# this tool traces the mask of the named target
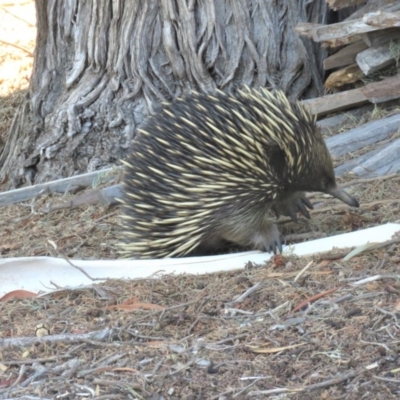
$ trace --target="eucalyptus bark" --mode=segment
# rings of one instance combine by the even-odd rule
[[[127,154],[136,128],[148,114],[156,112],[161,102],[169,101],[189,90],[212,91],[217,88],[227,91],[240,84],[283,89],[291,98],[310,97],[323,94],[323,75],[322,62],[326,52],[306,38],[300,37],[293,29],[299,22],[326,23],[327,7],[324,0],[153,0],[137,1],[77,0],[36,0],[38,33],[34,67],[28,96],[15,117],[4,150],[0,156],[0,179],[8,175],[10,186],[14,187],[57,179],[112,166]]]

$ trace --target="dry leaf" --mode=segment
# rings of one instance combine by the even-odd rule
[[[37,294],[35,293],[24,290],[17,290],[9,292],[2,297],[1,296],[0,301],[6,301],[15,298],[20,298],[18,299],[27,298],[33,298],[37,297]]]

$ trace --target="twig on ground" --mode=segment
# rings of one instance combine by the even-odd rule
[[[318,294],[311,297],[310,297],[302,302],[292,310],[292,313],[294,313],[300,310],[307,305],[318,300],[323,297],[335,292],[341,288],[342,288],[342,286],[338,286],[340,287],[333,288]]]
[[[305,392],[328,387],[334,385],[336,385],[342,382],[360,375],[367,371],[364,367],[339,376],[335,378],[314,384],[309,385],[302,388],[293,389],[287,388],[279,388],[268,390],[261,390],[249,392],[249,396],[255,396],[269,394],[275,394],[289,392]]]

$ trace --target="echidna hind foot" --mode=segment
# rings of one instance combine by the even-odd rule
[[[268,230],[264,230],[263,232],[258,232],[253,235],[251,239],[253,249],[258,250],[264,252],[272,252],[276,254],[278,249],[281,254],[282,252],[282,237],[276,225],[271,223]]]
[[[276,225],[270,221],[263,218],[261,218],[256,222],[247,221],[241,220],[240,222],[236,220],[228,222],[223,228],[216,230],[220,235],[219,243],[224,242],[232,243],[242,248],[257,250],[264,252],[272,252],[276,254],[278,250],[282,254],[282,237]]]

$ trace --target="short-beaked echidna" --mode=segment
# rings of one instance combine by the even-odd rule
[[[232,93],[217,91],[211,94],[191,93],[164,106],[161,112],[150,117],[134,138],[132,153],[124,163],[126,167],[123,183],[124,191],[122,210],[124,222],[121,247],[122,255],[135,258],[158,258],[205,254],[218,248],[224,243],[234,243],[241,247],[276,252],[277,247],[281,250],[280,233],[271,219],[271,213],[293,215],[296,211],[307,212],[304,205],[310,206],[303,192],[316,191],[327,193],[352,206],[358,207],[357,201],[336,184],[330,155],[312,114],[299,102],[290,102],[283,92],[245,87]]]

